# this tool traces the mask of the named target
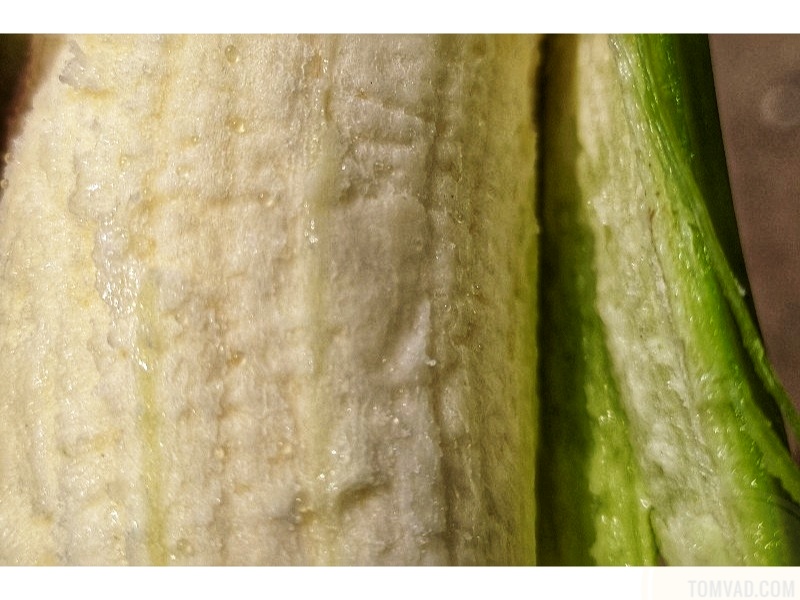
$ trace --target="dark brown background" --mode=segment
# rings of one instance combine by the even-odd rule
[[[711,45],[720,114],[741,239],[760,324],[771,360],[789,393],[800,407],[800,35],[712,35]]]
[[[0,159],[5,152],[8,140],[8,128],[10,117],[9,111],[17,89],[17,82],[25,62],[28,43],[27,36],[16,34],[0,34]],[[4,164],[0,162],[0,170]]]

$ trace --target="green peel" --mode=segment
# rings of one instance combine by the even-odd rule
[[[796,503],[800,503],[800,474],[787,451],[781,421],[775,411],[776,404],[795,438],[800,436],[800,416],[777,379],[767,358],[757,325],[742,258],[725,170],[724,154],[714,100],[707,40],[701,36],[640,36],[624,40],[613,40],[621,71],[631,73],[630,88],[636,95],[628,112],[642,109],[651,128],[638,129],[641,144],[653,147],[669,173],[676,178],[675,187],[681,191],[674,198],[692,212],[684,218],[695,223],[711,268],[709,285],[716,283],[727,304],[727,308],[733,316],[738,333],[730,342],[744,347],[762,390],[757,390],[773,400],[773,406],[764,398],[760,403],[743,401],[738,408],[759,448],[764,454],[764,466],[781,481]],[[764,415],[762,406],[770,412]]]
[[[568,535],[539,526],[540,561],[573,564],[796,564],[800,546],[800,473],[789,455],[782,416],[797,436],[798,418],[765,357],[748,290],[726,173],[706,38],[694,36],[587,36],[555,39],[545,80],[542,286],[541,329],[542,423],[553,422],[542,441],[540,472],[553,466],[550,478],[539,477],[539,506],[574,528]],[[557,475],[571,464],[574,469],[567,478]],[[568,506],[568,497],[586,499]],[[615,448],[615,461],[604,459]]]

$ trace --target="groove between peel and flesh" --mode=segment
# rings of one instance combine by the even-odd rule
[[[112,37],[43,40],[31,105],[7,162],[0,221],[0,562],[91,564],[436,564],[531,563],[534,556],[535,273],[533,79],[538,59],[537,39],[528,37],[209,37]]]

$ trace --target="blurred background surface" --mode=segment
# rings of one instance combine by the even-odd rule
[[[769,355],[780,377],[796,405],[800,406],[800,35],[712,35],[710,39],[720,115],[740,235],[759,321]]]

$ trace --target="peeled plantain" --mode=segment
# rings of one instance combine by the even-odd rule
[[[701,36],[43,36],[34,40],[6,158],[0,209],[0,564],[462,564],[797,564],[799,556],[800,472],[786,449],[800,422],[765,357],[748,293],[728,187],[706,40]]]

